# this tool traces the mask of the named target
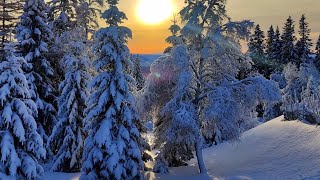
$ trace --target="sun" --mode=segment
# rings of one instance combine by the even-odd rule
[[[158,24],[169,18],[173,15],[173,7],[172,0],[140,0],[139,4],[137,8],[137,13],[136,11],[137,16],[143,23],[150,24]]]

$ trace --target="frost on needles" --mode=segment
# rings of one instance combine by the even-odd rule
[[[38,110],[38,114],[35,118],[38,126],[38,131],[44,140],[46,141],[56,121],[56,110],[53,104],[53,100],[55,99],[54,90],[51,83],[50,78],[54,75],[54,71],[46,57],[48,50],[48,44],[52,38],[52,32],[48,24],[47,16],[46,12],[47,6],[43,0],[26,0],[23,10],[24,12],[20,18],[20,22],[17,27],[17,32],[18,48],[20,55],[24,57],[27,63],[23,68],[27,79],[31,98],[35,101]]]
[[[15,56],[13,46],[10,44],[5,47],[6,52],[5,59],[0,64],[0,115],[2,118],[0,122],[1,154],[0,171],[1,176],[6,175],[16,176],[18,178],[36,179],[41,177],[43,173],[42,166],[38,164],[38,159],[45,158],[46,154],[41,136],[38,134],[36,121],[33,117],[37,115],[37,107],[35,103],[31,98],[28,88],[28,82],[21,67],[25,62],[23,58]],[[1,174],[5,172],[7,174]]]
[[[127,39],[132,37],[130,29],[118,25],[124,20],[127,19],[124,13],[117,9],[118,0],[107,0],[109,7],[102,15],[108,26],[106,28],[102,28],[96,33],[95,38],[96,43],[95,50],[98,54],[93,64],[98,73],[89,84],[93,91],[87,100],[87,105],[85,121],[86,125],[84,130],[89,134],[85,141],[84,150],[84,155],[83,174],[80,179],[114,179],[137,178],[141,177],[141,171],[143,168],[143,163],[139,146],[143,140],[136,125],[139,120],[133,106],[134,102],[134,97],[129,91],[128,81],[132,81],[132,77],[125,73],[124,67],[127,65],[129,58],[129,50],[126,45]]]
[[[51,135],[48,141],[48,146],[56,144],[56,148],[51,148],[56,150],[51,170],[56,171],[73,172],[77,172],[81,171],[84,134],[82,126],[84,117],[83,116],[83,109],[85,109],[85,102],[89,94],[89,91],[87,87],[88,81],[91,80],[91,76],[88,71],[90,66],[89,64],[89,60],[85,55],[85,46],[83,42],[70,42],[67,47],[70,53],[66,53],[62,60],[62,62],[66,68],[65,79],[59,84],[60,95],[57,100],[59,109],[58,114],[58,118],[59,120],[54,127]]]

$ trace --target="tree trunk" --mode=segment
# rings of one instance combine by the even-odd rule
[[[195,144],[196,155],[198,163],[199,173],[202,174],[207,174],[207,172],[203,158],[202,149],[202,141],[200,137],[198,135],[198,137]]]

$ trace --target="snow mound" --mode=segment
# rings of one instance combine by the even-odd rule
[[[210,148],[203,150],[204,158],[209,174],[212,179],[297,179],[320,179],[320,131],[319,127],[310,125],[297,121],[284,121],[283,115],[281,116],[246,132],[240,137],[240,141],[232,143],[226,143]],[[190,165],[196,169],[196,162],[193,160]],[[197,171],[183,167],[190,173]],[[181,168],[179,169],[173,169],[173,173],[178,171],[183,172]],[[203,179],[199,177],[193,179]]]

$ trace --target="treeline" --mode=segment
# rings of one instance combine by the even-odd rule
[[[289,62],[293,63],[299,67],[302,63],[313,61],[319,69],[320,54],[319,50],[320,46],[320,35],[314,50],[312,48],[313,44],[310,36],[311,30],[307,21],[305,15],[302,15],[299,21],[299,29],[298,31],[299,37],[295,37],[295,23],[291,16],[287,19],[285,23],[281,33],[278,26],[275,28],[271,25],[267,33],[263,32],[259,24],[255,26],[254,32],[251,36],[248,45],[249,49],[248,51],[254,63],[255,70],[269,78],[272,72],[279,71],[283,70],[284,65],[288,64]]]
[[[282,30],[281,34],[278,26],[274,29],[272,25],[265,36],[265,34],[257,24],[251,36],[248,44],[249,48],[248,52],[253,62],[253,66],[257,72],[261,73],[266,77],[278,82],[283,94],[282,110],[288,120],[294,120],[298,119],[315,124],[320,123],[319,110],[319,94],[318,92],[320,88],[319,84],[320,58],[320,35],[314,47],[310,36],[311,30],[304,14],[302,15],[299,21],[298,37],[295,36],[295,21],[290,17],[287,19]]]

